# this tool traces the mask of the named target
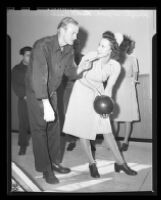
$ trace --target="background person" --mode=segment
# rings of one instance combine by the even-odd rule
[[[117,88],[116,97],[116,102],[118,106],[119,110],[120,111],[115,110],[113,113],[112,119],[117,123],[115,123],[116,133],[118,133],[119,127],[119,122],[123,122],[125,126],[125,136],[121,146],[121,151],[126,151],[128,148],[129,144],[129,140],[132,130],[132,122],[135,121],[139,121],[140,117],[139,113],[139,109],[137,97],[137,91],[136,85],[138,82],[138,75],[139,71],[138,62],[137,58],[135,56],[131,56],[135,47],[135,42],[128,36],[124,35],[123,37],[124,37],[123,41],[120,46],[120,50],[121,54],[120,57],[120,61],[122,65],[122,72],[120,73],[119,80],[119,87]]]
[[[18,144],[20,147],[18,155],[25,155],[26,153],[27,146],[29,145],[30,133],[29,121],[28,114],[27,106],[26,101],[26,93],[25,78],[28,67],[29,69],[29,64],[30,56],[32,48],[28,46],[24,46],[26,47],[21,48],[19,52],[22,57],[22,61],[13,68],[12,71],[11,75],[12,77],[12,87],[14,92],[18,98],[18,111],[19,127]]]

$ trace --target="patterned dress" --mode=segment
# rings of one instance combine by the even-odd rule
[[[103,94],[108,95],[111,89],[115,83],[120,72],[120,64],[114,60],[111,59],[106,66],[102,68],[100,60],[94,61],[92,66],[89,70],[84,73],[82,78],[76,81],[73,88],[68,105],[63,128],[63,132],[77,137],[86,139],[95,140],[97,134],[107,134],[112,132],[109,118],[103,119],[94,111],[93,104],[94,99],[98,94],[97,90]],[[108,82],[106,87],[104,90],[103,84],[108,78]]]

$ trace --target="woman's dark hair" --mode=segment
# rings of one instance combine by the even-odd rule
[[[112,49],[111,55],[111,59],[113,59],[117,61],[119,60],[119,47],[117,41],[116,42],[115,36],[111,31],[107,31],[103,33],[102,36],[104,38],[109,40],[111,44],[111,51]]]
[[[122,44],[121,42],[119,49],[120,47],[120,61],[119,59],[120,63],[121,63],[123,64],[125,60],[125,55],[128,54],[130,55],[133,51],[135,47],[135,41],[130,38],[132,37],[125,35],[123,35],[123,39]]]
[[[132,37],[125,35],[123,35],[123,40],[121,44],[120,45],[120,51],[126,51],[127,54],[131,54],[135,47],[135,41],[130,38]]]
[[[24,47],[19,50],[19,54],[21,55],[24,55],[26,51],[31,51],[32,49],[30,46],[26,46]]]

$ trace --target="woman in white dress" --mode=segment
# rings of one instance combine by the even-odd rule
[[[136,84],[138,83],[137,78],[138,80],[138,72],[139,72],[137,59],[133,56],[129,56],[133,51],[135,47],[135,42],[128,36],[124,35],[123,38],[124,38],[121,44],[120,45],[120,50],[121,54],[120,57],[120,61],[122,68],[122,72],[120,76],[119,77],[119,86],[116,92],[116,102],[118,106],[119,107],[114,107],[119,109],[119,111],[115,110],[112,117],[113,119],[116,123],[115,124],[116,132],[118,132],[119,122],[124,122],[125,128],[125,136],[121,146],[121,151],[127,151],[129,144],[129,138],[131,134],[131,126],[133,121],[138,121],[140,118],[139,114],[139,110],[136,91]]]
[[[83,57],[81,62],[79,66],[81,68],[84,62],[88,60],[91,67],[90,69],[83,73],[83,77],[75,82],[69,101],[64,124],[63,128],[63,132],[69,134],[73,135],[79,138],[83,148],[88,158],[89,162],[89,167],[91,176],[96,178],[100,177],[99,173],[97,169],[96,163],[92,156],[89,140],[95,140],[97,134],[103,134],[104,140],[107,145],[112,151],[114,155],[116,160],[115,167],[115,172],[123,171],[129,175],[135,175],[138,173],[131,169],[130,169],[124,159],[119,150],[116,142],[112,133],[111,127],[110,120],[108,115],[101,116],[96,113],[93,107],[93,102],[96,96],[100,93],[106,95],[110,97],[112,96],[112,89],[117,79],[121,69],[120,65],[117,61],[119,52],[118,44],[116,40],[115,36],[111,31],[106,31],[102,36],[101,40],[98,46],[97,51],[88,53],[87,55]],[[104,90],[103,84],[108,78],[108,82],[106,87]]]

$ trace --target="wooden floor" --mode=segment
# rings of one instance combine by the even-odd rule
[[[32,142],[30,139],[30,144],[28,148],[25,156],[18,156],[18,152],[19,148],[17,145],[18,133],[12,133],[12,160],[16,163],[29,174],[36,183],[41,187],[44,192],[73,193],[97,193],[104,192],[102,193],[119,192],[132,192],[147,191],[151,192],[153,190],[152,173],[152,143],[134,142],[130,142],[130,146],[127,152],[124,153],[124,156],[130,167],[138,172],[138,176],[129,176],[124,173],[118,173],[114,172],[114,159],[110,150],[106,148],[103,142],[98,143],[96,147],[97,148],[96,155],[96,160],[101,179],[95,179],[90,176],[86,157],[82,149],[81,149],[79,141],[77,141],[77,147],[72,151],[67,151],[66,148],[68,144],[66,142],[65,150],[63,158],[62,165],[71,168],[71,173],[67,174],[61,174],[55,173],[60,182],[59,184],[53,185],[47,184],[44,180],[41,173],[35,171],[34,163],[34,159],[32,149]]]

